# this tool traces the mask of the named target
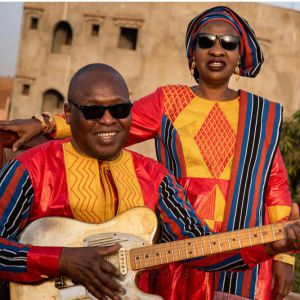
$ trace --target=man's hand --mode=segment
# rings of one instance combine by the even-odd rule
[[[266,252],[270,255],[274,255],[300,249],[300,226],[299,213],[299,208],[297,204],[293,202],[291,212],[289,218],[289,220],[299,220],[299,221],[294,224],[290,224],[285,228],[286,236],[285,238],[279,241],[271,243],[266,244],[265,247]]]
[[[16,120],[8,121],[0,121],[0,130],[11,131],[16,133],[19,137],[19,139],[13,144],[12,149],[14,152],[18,150],[18,148],[33,137],[42,133],[43,132],[42,128],[41,123],[39,120],[35,119],[14,119]]]
[[[282,262],[273,260],[273,289],[272,293],[274,300],[279,300],[287,296],[288,294],[291,290],[295,279],[292,265]]]
[[[85,286],[89,292],[99,299],[106,299],[105,295],[115,300],[120,299],[119,295],[122,291],[122,288],[113,277],[121,277],[120,272],[102,257],[117,252],[120,248],[120,244],[116,244],[108,247],[91,247],[69,248],[63,248],[59,263],[60,272],[75,282]]]

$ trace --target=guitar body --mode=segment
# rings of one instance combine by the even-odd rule
[[[69,247],[92,246],[106,246],[111,245],[117,242],[122,245],[122,250],[115,255],[108,257],[107,260],[114,264],[124,275],[125,279],[120,283],[126,290],[126,294],[122,296],[122,300],[162,299],[161,297],[154,295],[147,294],[138,289],[136,285],[136,278],[137,272],[132,270],[130,266],[128,251],[124,251],[123,249],[127,250],[155,243],[157,228],[157,218],[153,211],[147,208],[140,207],[129,210],[117,216],[108,222],[101,224],[90,224],[66,218],[58,217],[50,217],[37,220],[30,224],[21,235],[20,242],[26,244],[31,244],[37,246],[60,246]],[[10,283],[11,300],[65,300],[96,299],[82,286],[73,284],[70,280],[66,279],[65,284],[61,284],[61,288],[57,288],[58,280],[52,279],[36,284],[28,284]]]

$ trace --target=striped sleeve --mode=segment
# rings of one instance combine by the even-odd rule
[[[173,176],[166,175],[161,182],[159,189],[159,199],[157,209],[160,222],[162,229],[162,242],[166,242],[184,238],[191,238],[209,234],[209,228],[205,223],[201,223],[191,205],[186,200],[186,191],[178,184]]]
[[[166,175],[161,182],[159,189],[159,198],[157,208],[158,219],[161,226],[161,242],[166,242],[173,241],[178,239],[198,237],[212,233],[206,223],[199,220],[193,208],[186,199],[186,192],[176,181],[174,177],[170,175]],[[242,270],[253,267],[255,264],[271,258],[266,254],[263,246],[254,246],[254,247],[223,253],[217,254],[196,259],[187,260],[185,264],[207,271],[236,270]]]
[[[21,167],[19,161],[13,160],[5,165],[1,171],[0,178],[0,231],[1,235],[0,242],[0,276],[7,279],[6,275],[9,273],[21,273],[26,272],[26,265],[27,255],[29,250],[28,246],[17,244],[14,240],[22,227],[26,224],[28,217],[30,207],[33,197],[33,191],[28,172]]]
[[[53,266],[58,260],[58,250],[47,247],[33,247],[21,244],[16,242],[17,236],[27,223],[31,206],[33,202],[34,192],[28,171],[24,168],[20,162],[16,160],[12,160],[5,165],[0,172],[0,278],[12,281],[23,281],[28,282],[41,280],[41,271],[46,271],[42,274],[54,272],[57,273],[58,268],[53,268]],[[46,268],[38,267],[47,260]],[[48,260],[43,259],[48,252],[52,252],[47,256]],[[49,267],[49,262],[53,270],[47,271]],[[52,257],[52,263],[48,258]],[[36,263],[38,260],[39,264]]]

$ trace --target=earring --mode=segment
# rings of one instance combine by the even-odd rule
[[[190,72],[191,74],[192,80],[194,80],[194,70],[196,66],[195,59],[195,58],[193,55],[191,66]]]
[[[234,74],[235,72],[235,80],[236,82],[239,81],[240,74],[239,76],[240,71],[239,64],[238,64],[235,69]]]

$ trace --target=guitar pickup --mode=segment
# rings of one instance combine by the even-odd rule
[[[124,248],[120,248],[119,253],[118,251],[119,263],[119,269],[121,274],[123,275],[127,275],[128,270],[127,265],[126,250]]]

